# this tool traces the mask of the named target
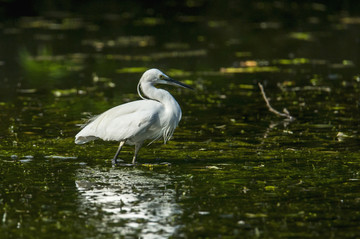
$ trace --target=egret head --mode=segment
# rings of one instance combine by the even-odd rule
[[[154,85],[155,84],[165,84],[183,87],[186,88],[191,89],[193,88],[181,82],[174,80],[159,70],[157,69],[149,69],[143,74],[140,80],[139,84],[149,83]]]

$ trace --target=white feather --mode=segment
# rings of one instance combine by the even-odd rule
[[[125,142],[136,147],[135,154],[133,162],[135,162],[137,152],[145,140],[152,140],[151,143],[156,140],[162,137],[165,143],[170,140],[178,124],[181,119],[182,113],[179,105],[169,92],[153,86],[158,83],[175,85],[190,88],[189,86],[171,79],[160,71],[156,69],[151,69],[144,73],[139,82],[137,89],[140,96],[143,100],[131,102],[114,107],[101,114],[90,119],[82,129],[75,137],[75,144],[82,144],[97,139],[101,139],[107,141],[116,141]],[[114,159],[116,163],[116,157],[121,148],[121,145]],[[141,95],[140,88],[144,95]]]

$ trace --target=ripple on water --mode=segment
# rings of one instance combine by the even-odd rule
[[[80,201],[85,211],[92,211],[92,213],[101,213],[102,220],[95,225],[100,232],[105,233],[116,233],[122,235],[129,235],[133,234],[143,238],[149,238],[155,236],[158,238],[167,238],[175,233],[179,226],[175,226],[175,217],[181,214],[181,208],[176,202],[176,194],[175,190],[169,187],[172,183],[172,177],[166,174],[162,174],[154,172],[148,173],[139,169],[127,168],[121,168],[103,169],[86,167],[78,171],[76,184],[77,188],[80,193]]]

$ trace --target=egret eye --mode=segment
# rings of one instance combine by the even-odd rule
[[[161,74],[159,78],[161,79],[159,80],[161,80],[165,79],[164,78],[163,74],[162,76]]]

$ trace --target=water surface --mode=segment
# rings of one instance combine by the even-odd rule
[[[355,238],[360,236],[359,131],[360,79],[359,70],[359,9],[349,1],[349,5],[336,6],[309,2],[303,4],[253,1],[249,3],[211,3],[188,1],[184,4],[167,1],[161,6],[150,6],[145,3],[118,5],[109,1],[109,8],[97,8],[94,2],[85,10],[75,5],[73,10],[59,11],[42,10],[34,16],[5,19],[0,26],[0,227],[1,238],[204,238],[208,237],[249,238],[261,237],[266,238]],[[99,141],[80,146],[73,143],[74,136],[85,119],[116,105],[138,99],[136,85],[142,73],[152,66],[161,69],[168,75],[194,87],[194,91],[166,87],[178,101],[183,111],[183,118],[171,141],[167,145],[157,142],[141,149],[136,167],[125,165],[132,160],[133,148],[126,145],[120,156],[124,163],[116,168],[110,165],[118,144]],[[262,83],[273,107],[280,111],[285,107],[296,120],[289,121],[269,112],[257,85],[258,81]]]

